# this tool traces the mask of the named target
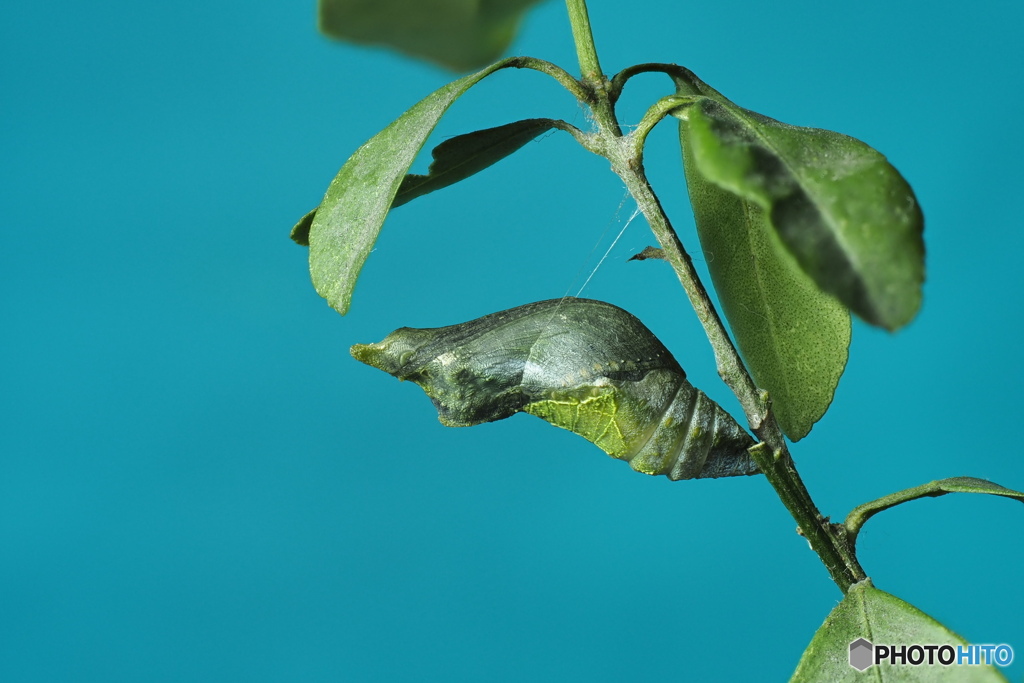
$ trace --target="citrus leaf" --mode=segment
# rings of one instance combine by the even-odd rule
[[[967,645],[966,641],[926,614],[904,601],[873,586],[868,579],[851,586],[848,593],[829,615],[804,652],[790,683],[816,683],[827,681],[838,683],[864,681],[909,683],[939,681],[979,683],[1005,683],[1006,679],[995,667],[988,665],[951,664],[947,666],[939,663],[938,650],[933,651],[933,664],[927,664],[927,651],[920,665],[892,664],[884,660],[878,665],[873,664],[874,648],[878,646],[950,645],[955,653],[957,645]]]
[[[529,142],[557,125],[554,120],[540,118],[523,120],[450,138],[433,149],[432,153],[433,159],[427,175],[411,174],[406,175],[392,203],[392,209],[416,198],[460,181],[484,169],[516,151]]]
[[[834,298],[820,291],[781,244],[764,211],[756,205],[715,185],[702,176],[692,158],[689,122],[681,120],[680,131],[687,185],[702,248],[716,291],[739,348],[758,387],[767,391],[781,429],[793,441],[803,438],[829,407],[847,360],[851,334],[850,315]]]
[[[348,159],[331,183],[312,221],[308,237],[311,278],[318,293],[343,315],[348,311],[355,282],[373,246],[401,183],[414,158],[441,117],[454,101],[476,83],[497,70],[517,65],[516,58],[509,58],[448,84],[423,99],[362,146]]]
[[[432,150],[433,161],[427,175],[407,174],[401,184],[390,208],[396,208],[418,197],[454,184],[482,170],[514,152],[536,137],[557,125],[552,119],[528,119],[497,127],[457,136],[443,142]],[[318,209],[314,209],[303,216],[291,230],[291,239],[301,246],[309,246],[309,232]]]
[[[700,95],[675,113],[687,122],[692,163],[705,179],[724,190],[761,207],[786,248],[819,288],[833,295],[866,322],[892,330],[907,324],[919,310],[924,273],[923,216],[910,186],[884,156],[859,140],[829,131],[788,125],[739,107],[694,77],[688,83],[677,80],[680,94]]]
[[[427,59],[454,70],[474,69],[497,59],[509,46],[527,9],[540,0],[480,0],[473,2],[461,0],[319,0],[319,28],[326,36],[352,42],[385,45],[415,57]]]
[[[846,518],[844,524],[850,544],[854,543],[864,523],[875,514],[903,503],[925,497],[937,497],[952,493],[977,493],[1005,497],[1024,502],[1024,493],[1007,488],[987,480],[971,477],[955,477],[930,482],[916,487],[899,491],[861,505],[853,509]]]

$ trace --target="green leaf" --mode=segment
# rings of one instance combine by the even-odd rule
[[[319,28],[324,34],[334,38],[353,42],[385,45],[419,58],[424,58],[455,70],[465,70],[478,68],[498,58],[509,46],[527,9],[539,0],[381,0],[319,0]]]
[[[844,524],[849,542],[854,545],[857,537],[865,522],[877,513],[903,503],[925,497],[937,497],[952,493],[979,493],[1007,497],[1024,503],[1024,493],[1009,489],[984,479],[969,477],[955,477],[930,482],[920,486],[896,492],[854,508],[847,517]]]
[[[309,247],[309,234],[317,209],[313,209],[303,216],[293,227],[290,234],[291,239],[301,246]]]
[[[690,127],[684,119],[680,126],[687,185],[705,258],[724,312],[757,386],[769,392],[772,408],[784,433],[795,441],[803,438],[828,408],[846,364],[851,333],[850,315],[834,298],[821,292],[782,245],[761,208],[711,183],[698,171],[691,152]]]
[[[517,65],[516,58],[509,58],[444,86],[422,100],[362,146],[348,159],[330,185],[320,206],[316,210],[309,233],[310,267],[313,283],[318,293],[343,315],[348,311],[355,282],[373,246],[401,183],[414,158],[441,117],[455,100],[483,78],[500,69]]]
[[[914,682],[949,681],[979,683],[1005,683],[1006,679],[992,666],[957,664],[946,666],[940,664],[892,665],[887,660],[878,665],[871,665],[862,672],[851,666],[850,645],[862,637],[873,645],[967,645],[966,641],[920,610],[888,593],[874,588],[869,579],[853,585],[848,594],[833,610],[815,635],[801,659],[790,683],[851,682],[860,681],[893,682]]]
[[[543,133],[556,126],[555,120],[539,118],[523,120],[500,126],[457,136],[447,140],[432,150],[433,159],[427,175],[410,174],[405,177],[392,204],[392,209],[418,197],[453,184],[475,174],[514,152]]]
[[[559,122],[549,119],[529,119],[453,137],[434,148],[432,155],[434,160],[427,175],[407,174],[401,184],[390,208],[396,208],[418,197],[454,184],[475,174],[514,152],[541,134],[557,126]],[[291,239],[301,246],[309,246],[309,234],[317,209],[314,209],[303,216],[291,230]]]
[[[923,214],[909,185],[883,155],[856,139],[829,131],[787,125],[751,111],[740,108],[694,77],[688,82],[680,82],[680,94],[698,95],[691,105],[678,109],[676,114],[687,122],[692,166],[709,182],[762,208],[782,242],[821,289],[834,295],[848,308],[869,323],[894,331],[909,322],[919,309],[924,275]]]

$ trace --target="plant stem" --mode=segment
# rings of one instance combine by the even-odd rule
[[[577,100],[585,102],[592,100],[592,92],[580,82],[563,69],[554,64],[547,61],[531,57],[515,57],[514,61],[517,68],[528,68],[544,73],[552,77],[571,93]]]
[[[599,129],[613,132],[619,138],[622,134],[614,110],[614,99],[609,96],[611,83],[602,70],[598,59],[589,19],[586,0],[565,0],[572,30],[581,72],[581,83],[587,89],[591,96],[586,103],[590,106]]]
[[[647,179],[642,164],[642,142],[653,123],[649,121],[640,137],[623,136],[614,112],[614,100],[629,74],[624,75],[614,88],[601,71],[592,36],[585,0],[566,0],[584,85],[593,93],[593,100],[589,101],[598,129],[592,136],[599,142],[587,146],[608,158],[614,171],[623,180],[651,227],[690,301],[713,347],[719,374],[740,401],[750,426],[761,442],[749,450],[755,461],[799,526],[799,531],[818,555],[839,588],[846,594],[850,586],[866,577],[840,525],[834,525],[818,511],[796,470],[783,435],[770,409],[766,394],[759,391],[751,378],[693,266],[691,258],[684,248]]]
[[[605,78],[599,62],[589,20],[589,16],[585,0],[566,0],[566,4],[571,26],[582,78],[586,82],[598,82]]]
[[[781,431],[765,400],[754,384],[693,266],[691,258],[685,250],[646,178],[641,164],[634,156],[628,159],[611,158],[613,168],[623,181],[643,212],[688,296],[714,350],[719,374],[739,399],[752,429],[762,443],[751,449],[751,455],[799,526],[799,530],[822,560],[834,581],[844,593],[854,583],[866,577],[845,537],[818,510],[798,474]]]

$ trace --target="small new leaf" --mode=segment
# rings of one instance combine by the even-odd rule
[[[922,611],[892,595],[876,588],[867,579],[852,586],[842,601],[833,609],[806,649],[789,683],[818,683],[822,681],[841,683],[867,680],[908,683],[939,681],[982,683],[1006,683],[1006,678],[993,666],[944,666],[935,659],[933,664],[905,665],[892,665],[885,661],[875,666],[871,655],[874,645],[905,645],[918,644],[959,646],[969,644],[965,640]],[[851,643],[859,650],[851,654]]]
[[[486,0],[471,2],[458,0],[319,0],[319,25],[321,32],[333,38],[354,42],[385,45],[415,57],[427,59],[454,70],[465,70],[478,68],[498,58],[509,46],[527,9],[540,0]]]
[[[626,260],[631,261],[635,260],[640,261],[650,259],[657,259],[664,260],[665,256],[663,251],[660,247],[647,246],[640,252],[632,256]]]

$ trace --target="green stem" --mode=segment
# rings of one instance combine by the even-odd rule
[[[586,102],[592,99],[592,92],[562,68],[550,62],[532,57],[518,57],[513,59],[516,67],[535,70],[553,77],[557,81],[579,101]]]
[[[586,101],[593,111],[597,130],[588,137],[588,148],[608,158],[614,171],[624,182],[646,218],[693,306],[714,350],[719,374],[739,399],[751,427],[761,442],[750,450],[755,461],[799,526],[799,530],[825,565],[833,580],[844,593],[856,582],[866,577],[841,526],[832,524],[818,511],[797,472],[781,430],[770,410],[767,396],[757,389],[730,338],[688,255],[646,178],[642,162],[643,140],[654,124],[670,110],[688,98],[667,98],[652,108],[636,135],[623,136],[614,111],[614,102],[628,77],[646,71],[663,71],[670,74],[684,70],[673,65],[643,65],[620,73],[612,83],[601,71],[594,43],[585,0],[566,0],[584,87],[593,95]]]
[[[605,80],[598,58],[589,20],[589,16],[585,0],[566,0],[566,4],[575,44],[582,77],[585,82],[593,83]]]
[[[681,68],[676,65],[657,63],[645,63],[627,67],[612,77],[611,82],[610,93],[613,103],[617,101],[627,81],[634,76],[644,73],[654,72],[665,73],[674,78],[676,73]]]
[[[715,353],[719,374],[739,399],[751,427],[762,443],[751,449],[751,455],[784,504],[798,524],[800,532],[819,556],[833,580],[844,593],[855,583],[866,576],[838,525],[833,525],[819,512],[798,474],[781,431],[767,404],[766,397],[756,388],[692,264],[692,260],[684,248],[645,176],[640,159],[629,152],[632,145],[608,145],[623,150],[622,156],[609,156],[613,169],[622,179],[648,221],[662,248],[666,258],[672,265],[706,333]]]
[[[616,137],[621,137],[622,133],[614,111],[614,100],[610,95],[611,83],[602,71],[598,58],[594,41],[585,0],[566,0],[566,4],[581,72],[581,84],[591,93],[586,102],[590,106],[599,129],[606,131]]]
[[[849,513],[843,525],[846,535],[851,547],[855,547],[857,537],[864,523],[874,515],[892,507],[914,500],[926,497],[937,497],[953,493],[976,493],[1006,497],[1024,502],[1024,493],[1012,490],[986,480],[970,477],[955,477],[930,482],[913,488],[898,491],[858,506]]]
[[[633,141],[634,156],[638,158],[642,157],[643,146],[649,133],[669,112],[694,102],[695,97],[683,95],[672,95],[664,97],[651,106],[629,136]]]

